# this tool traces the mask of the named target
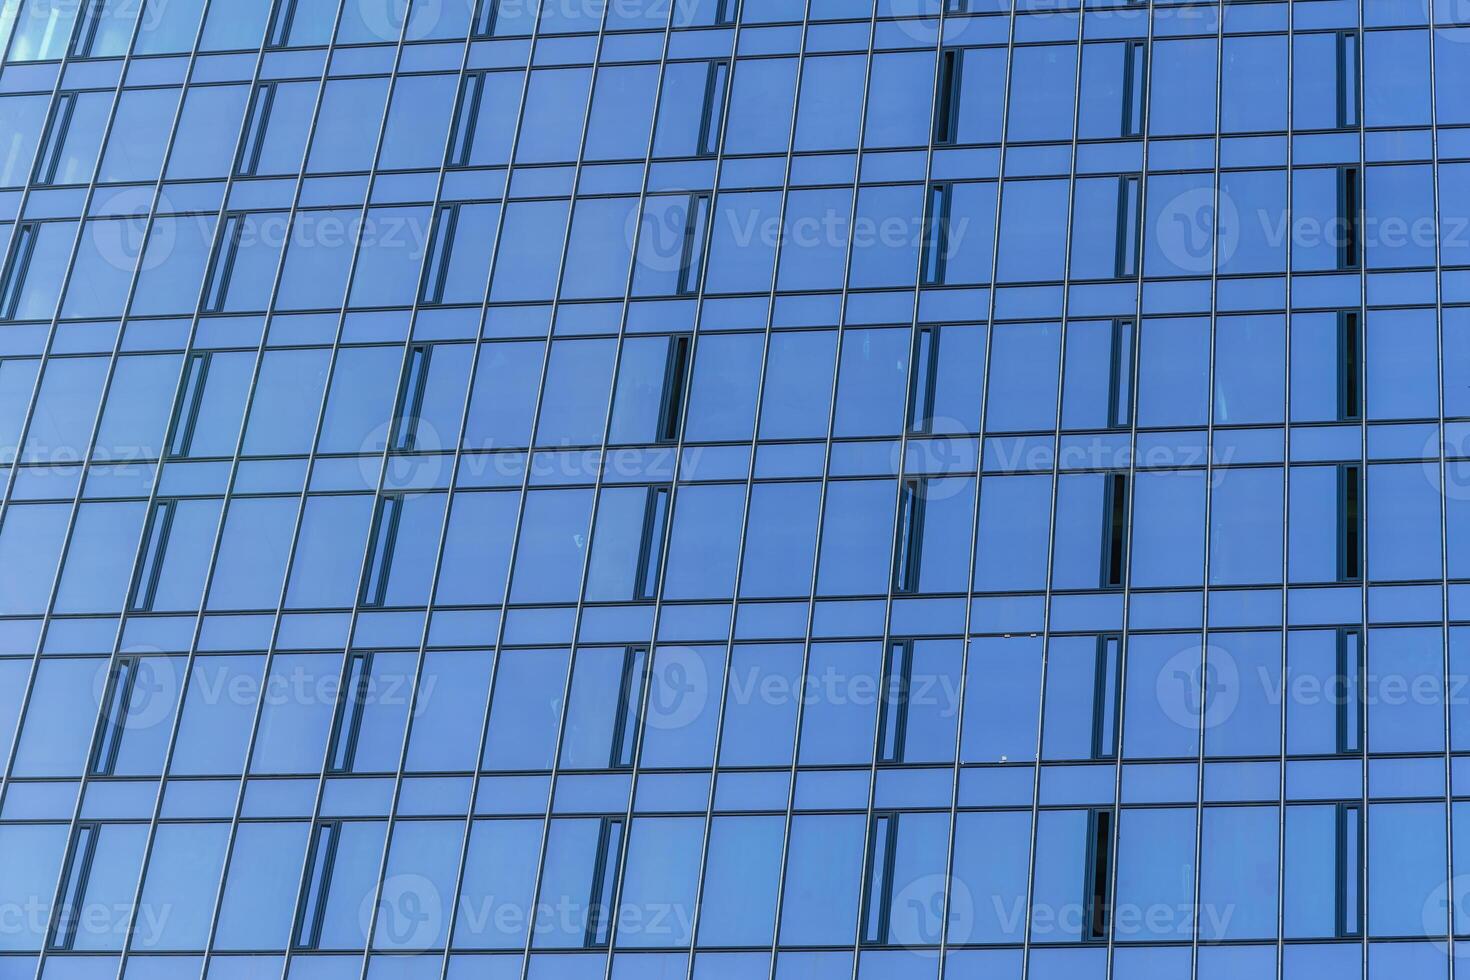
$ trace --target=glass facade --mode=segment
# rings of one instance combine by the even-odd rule
[[[0,0],[0,980],[1392,980],[1470,975],[1470,29],[1461,0],[613,0]]]

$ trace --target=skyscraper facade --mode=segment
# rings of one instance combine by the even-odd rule
[[[1470,975],[1470,88],[1470,4],[1442,0],[0,0],[0,980],[1447,980]]]

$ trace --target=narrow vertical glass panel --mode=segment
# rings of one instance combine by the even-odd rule
[[[240,214],[227,214],[223,220],[206,274],[201,311],[206,312],[219,312],[224,309],[229,290],[231,276],[239,249],[241,234],[246,222],[245,216]]]
[[[1336,220],[1332,230],[1338,246],[1338,268],[1342,270],[1358,269],[1361,254],[1360,227],[1362,207],[1361,188],[1361,173],[1357,167],[1344,167],[1337,170],[1338,186],[1338,206]]]
[[[347,659],[339,691],[337,707],[332,725],[329,772],[352,772],[363,715],[363,709],[370,692],[372,653],[352,653]]]
[[[1361,469],[1358,465],[1342,465],[1337,468],[1338,528],[1337,569],[1339,582],[1357,582],[1361,577],[1362,542]]]
[[[337,5],[335,0],[277,0],[276,8],[268,29],[266,41],[267,47],[324,45],[330,40],[337,17]],[[386,40],[396,39],[398,31],[393,27],[385,25],[382,30]]]
[[[419,286],[419,303],[428,304],[442,303],[444,299],[444,279],[448,274],[448,257],[454,242],[454,226],[459,220],[459,205],[446,203],[435,218],[434,231],[429,239],[428,259],[423,265],[423,282]]]
[[[1126,428],[1131,425],[1133,410],[1133,391],[1135,322],[1130,319],[1118,319],[1113,321],[1110,360],[1109,405],[1108,428]]]
[[[671,490],[667,487],[650,487],[647,494],[634,596],[639,599],[654,599],[658,592],[663,564]]]
[[[912,434],[924,434],[930,432],[933,427],[939,366],[940,333],[937,327],[920,327],[915,334],[908,412],[908,431]]]
[[[1128,476],[1122,473],[1114,473],[1107,477],[1104,486],[1104,542],[1102,550],[1103,564],[1100,584],[1104,587],[1118,587],[1123,585],[1126,572],[1126,556],[1128,513]]]
[[[1330,696],[1337,705],[1337,749],[1339,753],[1358,753],[1362,751],[1362,729],[1363,667],[1365,662],[1362,631],[1357,629],[1339,629],[1336,634],[1337,644],[1337,668]]]
[[[643,647],[633,647],[624,652],[618,691],[617,712],[611,745],[609,764],[612,768],[631,768],[636,758],[648,663],[648,649]]]
[[[1361,418],[1362,408],[1361,390],[1362,386],[1362,333],[1359,314],[1355,311],[1343,311],[1338,314],[1338,417],[1340,421],[1354,421]]]
[[[933,183],[928,190],[922,251],[923,285],[936,285],[944,283],[949,247],[949,232],[951,191],[952,185],[945,183]]]
[[[1126,43],[1124,53],[1124,73],[1122,106],[1123,115],[1121,132],[1123,136],[1140,136],[1144,130],[1144,117],[1145,95],[1147,91],[1147,45],[1140,40]]]
[[[1141,179],[1136,176],[1119,177],[1118,196],[1115,278],[1126,278],[1138,275],[1138,260],[1141,244],[1139,229],[1141,202]]]
[[[418,422],[422,413],[429,374],[430,359],[433,349],[430,345],[417,344],[410,347],[406,361],[394,418],[391,448],[396,451],[411,451],[417,447]]]
[[[320,940],[325,913],[329,886],[336,855],[340,824],[328,821],[318,824],[312,836],[301,893],[298,903],[300,908],[295,930],[294,945],[299,948],[314,949]]]
[[[1096,664],[1094,676],[1093,733],[1093,759],[1108,759],[1116,757],[1119,722],[1120,678],[1122,638],[1116,635],[1098,636],[1096,647]]]
[[[940,55],[933,130],[933,141],[940,146],[956,142],[963,52],[959,49],[950,48],[942,51]]]
[[[898,592],[912,592],[918,590],[925,508],[925,481],[921,479],[904,480],[900,493],[894,560],[893,589]]]
[[[480,107],[486,84],[485,72],[472,72],[465,75],[461,81],[452,123],[446,165],[450,167],[464,167],[470,164],[471,149],[474,145]]]
[[[91,775],[110,775],[114,770],[138,673],[138,659],[133,657],[120,657],[111,665],[101,701],[102,709],[89,768]]]
[[[82,915],[88,880],[100,829],[93,823],[77,825],[67,857],[50,938],[48,944],[51,949],[68,950],[73,947]]]
[[[248,111],[244,138],[236,159],[235,169],[236,175],[251,175],[256,171],[263,149],[266,127],[277,87],[275,83],[268,82],[257,85],[253,91]]]
[[[1360,89],[1359,82],[1361,75],[1360,38],[1356,32],[1342,32],[1337,35],[1337,72],[1336,107],[1338,128],[1352,128],[1359,124]]]
[[[1344,804],[1337,807],[1337,855],[1336,934],[1341,937],[1361,936],[1363,901],[1362,884],[1364,851],[1361,824],[1361,806]]]
[[[130,606],[131,611],[148,611],[153,608],[169,539],[177,500],[159,500],[153,506],[143,540],[143,546],[134,581]]]
[[[38,225],[26,223],[19,226],[12,237],[11,247],[0,283],[0,319],[14,319],[22,286],[39,231]]]
[[[272,6],[266,34],[266,47],[271,48],[285,46],[288,42],[295,11],[297,0],[277,0]]]
[[[903,761],[908,717],[910,684],[913,659],[913,641],[895,641],[889,643],[885,662],[880,704],[879,741],[879,762],[896,763]]]
[[[1088,824],[1088,865],[1084,938],[1095,941],[1105,941],[1109,935],[1111,924],[1112,836],[1112,810],[1096,810],[1091,812]]]
[[[212,354],[207,352],[191,354],[186,362],[168,445],[168,456],[172,458],[183,458],[189,455],[197,425]]]
[[[894,814],[875,814],[870,824],[868,857],[865,881],[865,898],[862,940],[865,944],[877,944],[885,941],[888,934],[888,922],[891,905],[891,885],[890,878],[895,840],[898,824],[898,816]]]
[[[687,335],[679,335],[669,338],[658,432],[658,441],[671,443],[679,440],[684,416],[690,356],[691,338]]]
[[[74,92],[62,92],[57,95],[44,131],[32,178],[33,184],[48,185],[56,182],[73,116],[76,111],[78,100],[81,96]]]
[[[403,495],[393,494],[380,499],[368,547],[368,563],[364,573],[359,599],[360,603],[367,606],[381,606],[385,603],[403,505]]]
[[[708,193],[697,193],[690,196],[686,214],[686,223],[684,231],[684,243],[676,292],[680,295],[689,295],[699,291],[703,278],[711,198]]]
[[[470,33],[472,37],[481,38],[491,36],[495,31],[498,10],[499,0],[473,0],[473,6]]]
[[[724,59],[708,63],[707,73],[697,147],[700,156],[714,156],[718,151],[721,139],[730,72],[729,61]]]
[[[615,900],[624,825],[621,819],[605,818],[601,821],[591,893],[589,897],[586,929],[582,945],[587,948],[598,948],[608,945],[612,928],[611,903]]]

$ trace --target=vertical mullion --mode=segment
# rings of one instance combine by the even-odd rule
[[[1445,427],[1443,296],[1443,255],[1441,237],[1436,234],[1434,243],[1435,275],[1436,353],[1438,432],[1436,460],[1440,490],[1439,501],[1441,563],[1441,650],[1444,666],[1442,677],[1445,693],[1442,716],[1445,735],[1444,748],[1444,766],[1445,788],[1450,788],[1452,774],[1451,697],[1456,681],[1451,675],[1450,648],[1448,502]],[[1431,4],[1428,30],[1429,52],[1428,62],[1431,132],[1437,135],[1439,130],[1438,100],[1439,82],[1436,72],[1438,33],[1435,14]],[[1453,886],[1446,889],[1445,947],[1450,980],[1456,977],[1456,946],[1455,931],[1457,894]],[[1445,793],[1445,881],[1454,882],[1455,844],[1453,832],[1453,807],[1449,793]],[[1442,209],[1442,198],[1439,184],[1440,163],[1437,138],[1431,140],[1431,161],[1433,213],[1438,220]]]

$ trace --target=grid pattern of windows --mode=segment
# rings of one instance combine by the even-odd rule
[[[12,980],[941,980],[1451,980],[1470,942],[1470,242],[1470,7],[1443,0],[675,0],[0,0],[0,978]]]

